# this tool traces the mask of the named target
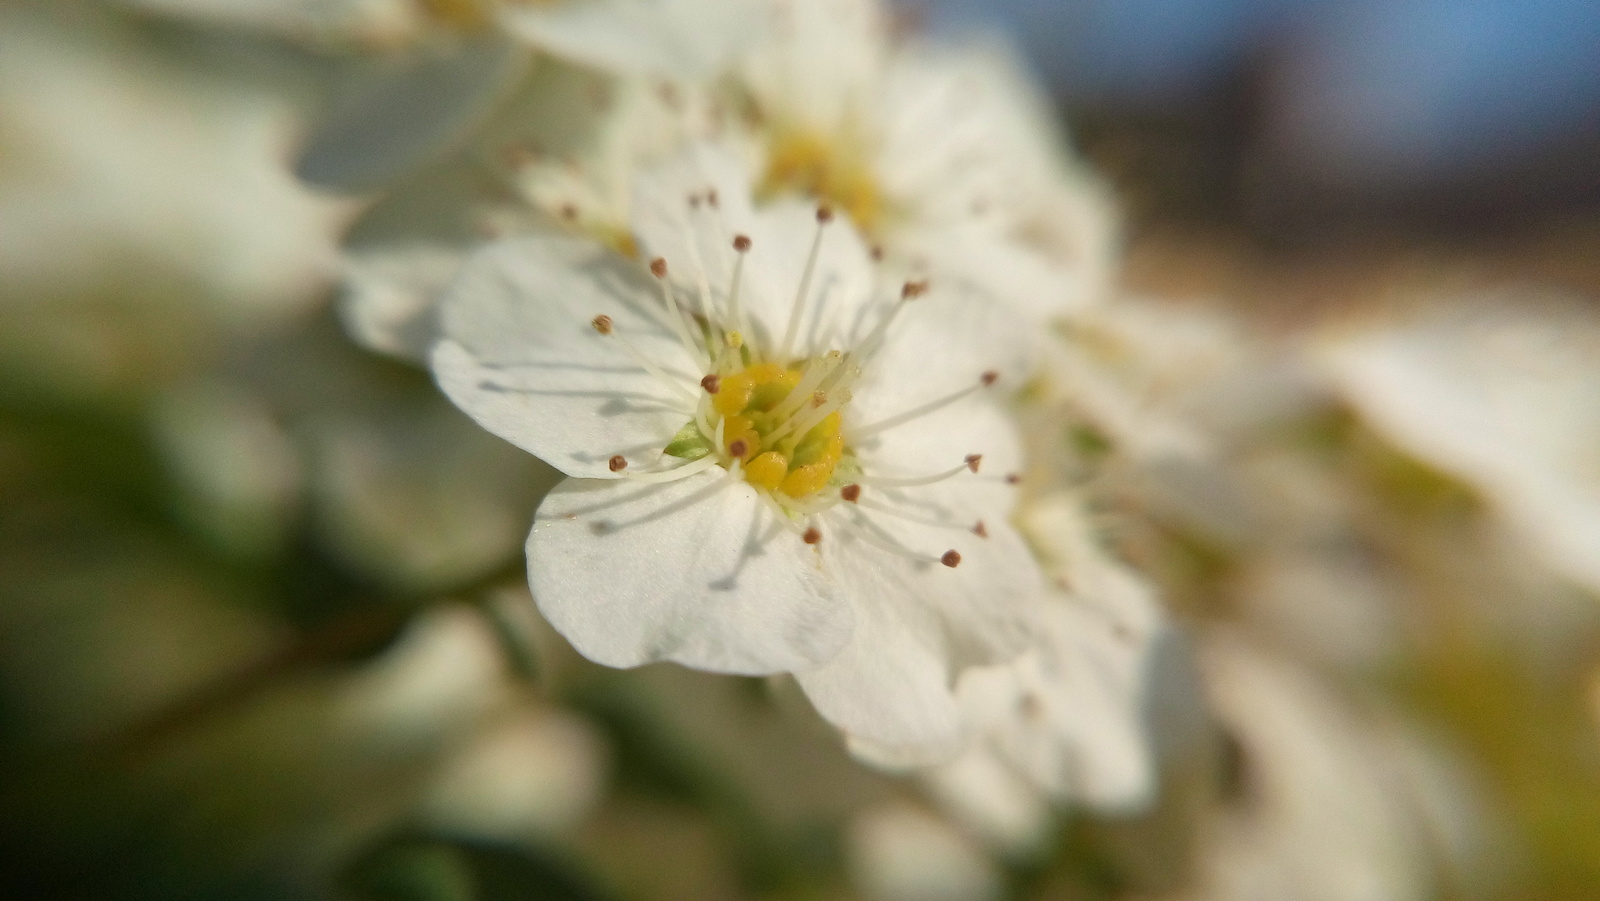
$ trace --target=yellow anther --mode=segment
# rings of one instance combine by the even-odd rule
[[[737,349],[743,345],[743,338],[742,333],[735,331],[730,331],[726,333],[724,340],[728,348]]]
[[[788,473],[789,459],[781,453],[774,451],[768,451],[757,456],[748,463],[745,470],[747,480],[750,484],[769,490],[777,489],[784,482]]]
[[[748,367],[745,371],[749,376],[755,386],[762,386],[770,383],[784,375],[785,369],[773,363],[763,363]]]
[[[782,371],[770,381],[760,385],[755,391],[750,402],[752,408],[764,412],[769,411],[779,404],[802,378],[802,372],[795,370]]]
[[[752,421],[747,417],[739,415],[732,415],[724,418],[724,448],[730,455],[738,457],[743,460],[748,460],[759,452],[761,445],[761,438],[758,432],[754,429]]]
[[[724,416],[732,416],[743,412],[749,403],[755,384],[747,369],[721,377],[717,394],[713,396],[713,408]]]
[[[790,471],[781,484],[780,491],[792,497],[799,498],[811,495],[825,487],[831,478],[835,465],[832,461],[814,463],[800,466]]]
[[[843,457],[843,441],[839,434],[840,417],[837,411],[827,417],[807,434],[804,440],[800,441],[794,450],[793,459],[798,466],[826,460],[836,463]]]

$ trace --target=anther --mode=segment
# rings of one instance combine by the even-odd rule
[[[709,207],[713,209],[719,208],[719,195],[715,188],[709,188],[705,194],[705,199]]]
[[[989,370],[982,373],[980,377],[981,384],[986,387],[991,386],[999,379],[999,373],[994,370]]]
[[[805,530],[802,536],[804,542],[809,545],[814,545],[820,542],[822,538],[821,532],[816,527],[810,527]]]
[[[593,328],[601,335],[608,335],[612,333],[613,329],[613,320],[607,315],[601,314],[594,317],[591,323]]]
[[[1015,485],[1020,483],[1022,479],[1020,474],[1012,473],[1005,476],[1005,482],[1011,485]]]
[[[982,454],[969,454],[964,459],[967,468],[974,473],[978,473],[982,458]]]
[[[983,521],[979,519],[972,528],[972,532],[979,537],[984,538],[988,538],[988,531]]]
[[[720,389],[721,378],[715,374],[707,374],[700,382],[703,389],[709,394],[716,395]]]
[[[860,485],[852,483],[843,487],[840,492],[840,496],[844,501],[854,503],[858,501],[861,495],[862,489]]]
[[[688,197],[688,204],[691,209],[698,209],[701,202],[701,197],[697,194],[690,194]]]
[[[834,215],[832,208],[826,205],[821,205],[817,208],[816,215],[816,220],[820,223],[825,224],[831,221]]]
[[[925,278],[924,280],[908,281],[903,284],[902,289],[901,298],[907,300],[919,297],[928,291],[929,283]]]
[[[566,203],[559,208],[559,214],[562,219],[569,221],[575,220],[579,214],[577,208],[574,204]]]
[[[739,458],[743,458],[748,449],[748,445],[744,439],[737,439],[728,445],[728,452],[732,457]]]
[[[735,236],[733,240],[733,248],[738,252],[743,253],[748,251],[752,244],[751,240],[748,236],[741,234]]]
[[[811,403],[813,407],[820,407],[828,401],[827,393],[821,390],[817,390],[812,394]]]
[[[610,471],[615,472],[619,472],[625,469],[628,464],[626,458],[621,455],[614,455],[609,459],[608,464]]]
[[[952,549],[945,552],[939,559],[942,564],[953,569],[961,563],[961,555],[956,550]]]
[[[880,245],[873,245],[870,249],[871,258],[875,261],[882,261],[884,257],[884,248]]]
[[[649,267],[652,274],[658,278],[665,278],[668,271],[667,264],[664,258],[658,257],[650,262]]]

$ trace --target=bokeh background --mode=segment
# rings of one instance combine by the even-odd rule
[[[920,787],[855,765],[791,688],[658,666],[621,674],[583,662],[535,616],[522,580],[521,541],[552,471],[471,426],[417,370],[357,348],[335,310],[339,242],[383,230],[377,190],[342,179],[337,160],[386,148],[363,130],[325,126],[386,55],[174,11],[179,4],[5,0],[0,22],[0,893],[19,898],[497,899],[502,898],[1283,898],[1204,886],[1217,834],[1273,805],[1287,779],[1302,831],[1241,831],[1234,839],[1277,860],[1309,899],[1573,899],[1600,894],[1600,598],[1484,566],[1483,498],[1407,456],[1341,409],[1282,442],[1310,441],[1360,509],[1361,541],[1346,579],[1265,611],[1242,588],[1233,551],[1128,526],[1123,551],[1155,572],[1183,636],[1148,712],[1164,759],[1162,797],[1148,812],[1057,811],[1041,845],[1001,851],[937,815]],[[1029,54],[1081,151],[1109,180],[1124,211],[1126,290],[1237,317],[1271,343],[1430,297],[1534,287],[1600,303],[1600,4],[1485,0],[929,0],[897,6],[905,27],[942,35],[1005,33]],[[1415,859],[1386,863],[1349,835],[1386,836],[1384,815],[1342,796],[1341,779],[1368,787],[1393,723],[1428,751],[1440,789],[1426,794]],[[1330,750],[1273,771],[1274,735],[1321,734]],[[460,148],[417,139],[396,171],[442,166]],[[1403,571],[1404,591],[1357,599],[1370,570]],[[1277,636],[1274,652],[1228,652],[1232,634]],[[1211,684],[1211,726],[1191,669]]]

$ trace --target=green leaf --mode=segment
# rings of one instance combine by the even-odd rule
[[[703,435],[695,422],[691,421],[678,432],[664,450],[665,454],[690,460],[698,459],[707,455],[713,450],[712,442]]]

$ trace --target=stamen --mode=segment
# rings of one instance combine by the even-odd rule
[[[797,440],[802,438],[813,428],[829,415],[851,401],[851,393],[846,389],[837,392],[831,397],[825,397],[824,403],[814,406],[804,415],[793,415],[765,439],[768,444],[773,444],[793,432]]]
[[[823,206],[818,208],[816,215],[818,226],[813,239],[796,296],[791,308],[791,313],[783,341],[780,345],[774,361],[782,365],[788,361],[791,349],[797,336],[815,268],[819,255],[821,242],[826,224],[834,218],[830,208]]]
[[[894,488],[915,487],[938,483],[971,470],[971,465],[964,461],[962,464],[946,471],[927,476],[900,478],[871,476],[863,473],[858,477],[860,482],[866,486]]]
[[[970,471],[974,473],[978,473],[982,458],[982,454],[968,454],[964,459],[965,464]]]
[[[700,383],[703,389],[709,394],[713,395],[717,394],[720,389],[721,378],[715,374],[709,374],[702,378]]]
[[[939,558],[941,563],[947,567],[954,568],[960,564],[962,558],[958,551],[952,549],[947,551]]]
[[[904,307],[910,302],[926,293],[929,283],[925,280],[913,282],[907,282],[903,284],[900,296],[891,306],[889,310],[864,340],[860,344],[856,353],[860,361],[858,365],[863,365],[872,359],[879,349],[889,328]]]
[[[623,470],[627,467],[628,463],[625,457],[619,454],[611,457],[608,462],[609,469],[613,472],[619,472]]]
[[[754,334],[741,301],[742,269],[752,242],[747,236],[739,235],[733,239],[733,247],[737,254],[732,272],[729,293],[730,322],[744,334]]]
[[[825,377],[832,373],[844,357],[844,353],[832,349],[819,361],[815,361],[808,367],[801,379],[777,406],[773,408],[770,415],[775,419],[786,418],[801,408],[808,397],[812,397]]]
[[[859,501],[861,494],[862,486],[858,484],[853,483],[843,487],[840,492],[840,496],[844,501],[854,503]]]
[[[976,535],[982,538],[987,538],[989,535],[987,528],[982,520],[978,520],[972,528],[972,532]]]
[[[991,370],[981,376],[978,384],[970,386],[901,413],[864,427],[852,430],[853,437],[858,441],[931,414],[993,384],[998,376]]]
[[[617,330],[611,317],[603,314],[596,316],[590,323],[599,334],[617,340],[628,354],[642,368],[655,377],[681,399],[691,404],[697,403],[696,396],[680,384],[678,379],[669,376],[665,371],[646,356],[631,342]]]
[[[669,470],[647,472],[625,471],[621,474],[626,479],[643,482],[656,483],[676,481],[706,470],[718,464],[718,457],[714,454],[709,454],[694,461]]]
[[[1005,483],[1009,485],[1018,485],[1022,480],[1021,474],[1016,473],[1009,473],[1004,478]]]
[[[877,534],[872,528],[855,521],[854,517],[844,516],[835,520],[854,536],[883,551],[924,564],[943,561],[942,557],[919,553]]]
[[[809,545],[816,545],[822,540],[822,533],[816,527],[812,526],[807,528],[802,536],[803,541]]]
[[[667,279],[668,268],[666,261],[662,258],[658,257],[651,261],[649,268],[660,284],[664,302],[668,311],[671,326],[691,358],[698,358],[704,355],[710,362],[711,354],[709,347],[703,347],[699,341],[692,338],[686,314],[682,311]]]

